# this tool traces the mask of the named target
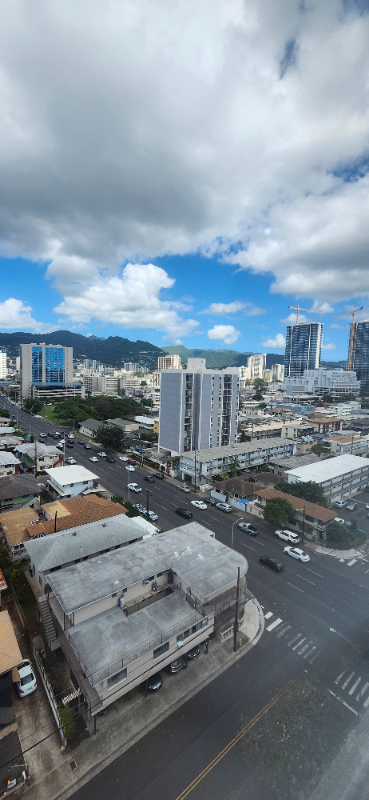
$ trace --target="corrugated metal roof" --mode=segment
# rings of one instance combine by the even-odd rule
[[[2,611],[0,614],[0,675],[12,669],[22,662],[22,657],[11,620],[8,611]]]

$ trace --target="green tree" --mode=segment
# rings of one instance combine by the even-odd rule
[[[333,521],[327,526],[326,533],[326,539],[330,544],[339,549],[349,549],[354,546],[358,546],[362,544],[366,541],[365,535],[357,530],[356,526],[349,526]]]
[[[39,414],[43,407],[43,403],[41,400],[32,398],[26,398],[23,404],[25,409],[31,411],[36,414]]]
[[[139,516],[139,512],[133,505],[130,501],[124,500],[122,496],[118,495],[112,495],[111,500],[112,502],[117,503],[123,506],[127,511],[127,517],[133,518],[131,517]]]
[[[76,730],[75,727],[75,723],[72,709],[68,706],[58,709],[58,712],[61,723],[66,738],[69,742],[75,735]]]
[[[258,401],[262,401],[263,399],[263,395],[259,392],[257,392],[253,397],[252,399]]]
[[[253,382],[254,387],[258,388],[265,387],[266,385],[266,381],[265,383],[264,379],[258,378],[256,378]]]
[[[302,499],[322,506],[327,507],[327,502],[323,490],[320,485],[313,481],[307,481],[309,482],[293,483],[280,482],[276,484],[274,488],[279,491],[298,497]]]
[[[241,467],[238,457],[235,455],[236,456],[231,456],[229,460],[229,473],[231,477],[236,476],[237,472]]]
[[[319,443],[317,443],[311,448],[311,452],[318,456],[322,455],[326,455],[330,454],[330,452],[329,448],[325,447],[325,446]]]
[[[244,430],[243,430],[241,434],[240,442],[242,443],[250,441],[250,436],[248,436]]]
[[[263,512],[265,520],[270,523],[279,527],[285,525],[294,518],[294,511],[292,506],[286,499],[278,497],[272,499],[268,502]]]
[[[261,402],[258,406],[258,408],[263,409],[265,409],[267,407],[267,403],[265,402]]]
[[[0,417],[7,418],[9,418],[10,415],[8,410],[4,408],[0,408]]]
[[[117,425],[110,425],[112,426],[101,427],[97,428],[93,435],[95,440],[102,444],[103,447],[107,449],[119,450],[124,433],[123,429]]]

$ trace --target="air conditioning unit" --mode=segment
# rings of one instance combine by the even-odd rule
[[[158,588],[157,582],[155,580],[152,584],[151,588],[153,592],[156,592]]]
[[[143,581],[143,585],[145,585],[145,586],[149,584],[149,580],[148,579],[144,579]]]

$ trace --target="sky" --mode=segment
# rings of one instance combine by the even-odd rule
[[[295,319],[288,306],[302,306],[300,319],[324,322],[323,359],[336,360],[346,358],[350,317],[334,318],[359,305],[358,319],[369,318],[368,222],[369,154],[369,2],[362,0],[195,0],[43,0],[0,0],[1,25],[0,32],[0,330],[44,333],[61,328],[96,336],[118,335],[169,345],[283,353],[286,325]]]

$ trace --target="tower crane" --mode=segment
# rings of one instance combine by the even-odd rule
[[[314,313],[321,314],[324,312],[311,309],[307,310],[307,309],[300,308],[300,306],[294,307],[289,305],[288,308],[291,309],[296,310],[296,326],[299,322],[299,312],[301,311],[305,311],[309,313]]]
[[[363,310],[363,307],[357,308],[354,307],[354,310],[345,312],[333,319],[337,319],[346,316],[350,314],[352,315],[352,320],[350,326],[350,336],[349,343],[348,360],[348,364],[347,368],[349,372],[353,370],[353,346],[354,342],[355,322],[355,314],[359,311]]]

